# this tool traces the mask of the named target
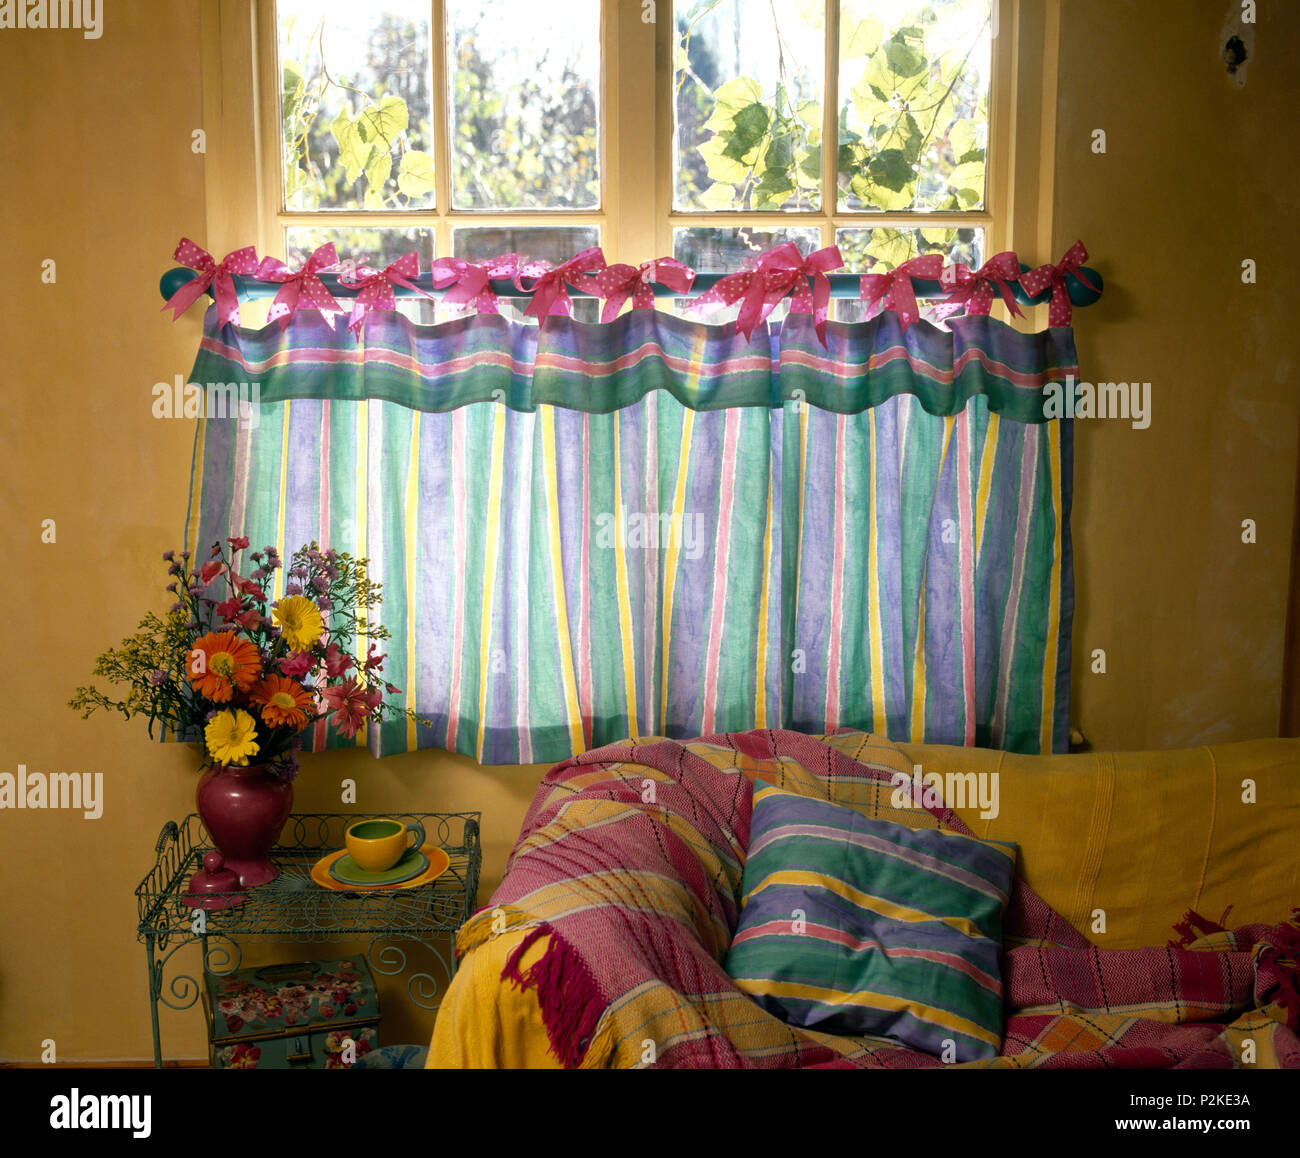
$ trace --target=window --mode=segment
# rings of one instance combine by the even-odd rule
[[[681,0],[675,5],[673,183],[673,243],[676,256],[703,271],[735,270],[747,254],[789,240],[805,250],[837,244],[850,272],[889,269],[924,252],[979,265],[989,223],[986,171],[992,51],[990,0],[853,0],[824,4],[811,0],[771,0],[761,5],[737,0]],[[838,301],[836,314],[847,321],[864,316],[857,302]],[[758,213],[781,213],[789,224],[755,224]]]
[[[219,92],[209,92],[206,107],[231,147],[209,157],[209,230],[245,244],[254,218],[260,250],[296,263],[323,241],[334,240],[342,257],[365,254],[382,263],[415,248],[423,262],[448,254],[474,259],[514,250],[556,262],[597,243],[610,261],[636,262],[671,253],[704,272],[734,271],[746,256],[788,239],[806,251],[837,243],[851,272],[890,268],[919,253],[937,252],[974,266],[1021,235],[1028,257],[1051,247],[1040,206],[1050,205],[1050,176],[1038,172],[1040,126],[1053,123],[1055,0],[747,0],[571,0],[551,6],[525,0],[298,0],[220,0],[208,23],[205,55],[218,59]],[[1026,116],[1012,98],[1018,83],[1034,94]],[[862,317],[858,302],[839,301],[840,319]],[[256,135],[261,140],[251,161],[235,153]],[[428,303],[410,304],[417,316],[430,317]]]

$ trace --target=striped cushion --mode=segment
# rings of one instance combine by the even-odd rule
[[[863,815],[851,808],[787,792],[757,781],[751,835],[743,877],[743,909],[725,966],[737,985],[771,1013],[791,1024],[847,1036],[886,1036],[949,1060],[966,1061],[996,1056],[1002,1037],[1001,924],[1012,880],[1017,847],[935,830],[918,830]]]

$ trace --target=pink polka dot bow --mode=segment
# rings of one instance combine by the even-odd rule
[[[964,263],[955,263],[944,268],[939,279],[941,286],[952,291],[946,301],[933,308],[933,316],[941,320],[962,310],[969,316],[989,316],[996,286],[1011,314],[1024,317],[1014,298],[1011,285],[1020,275],[1019,259],[1013,251],[1004,251],[991,258],[978,270],[973,272]]]
[[[582,281],[584,277],[605,269],[606,265],[604,254],[600,247],[589,247],[554,269],[546,269],[537,279],[531,288],[532,298],[524,314],[537,317],[539,321],[553,314],[570,315],[572,307],[566,284],[575,288],[585,288]],[[523,291],[521,277],[529,274],[522,266],[515,278],[515,285]]]
[[[749,338],[756,328],[787,295],[791,296],[791,312],[812,314],[817,335],[825,346],[825,324],[829,311],[830,285],[826,273],[842,267],[843,261],[837,246],[826,247],[805,258],[795,243],[787,242],[766,251],[757,258],[752,268],[724,277],[695,301],[695,309],[742,302],[735,329]]]
[[[656,282],[682,294],[688,293],[695,277],[695,271],[676,259],[666,257],[633,266],[621,263],[609,266],[589,276],[582,287],[605,301],[601,316],[602,324],[611,321],[630,297],[633,309],[653,309],[655,298],[653,286]]]
[[[542,262],[530,262],[515,253],[506,253],[479,265],[460,258],[452,257],[437,258],[430,266],[434,287],[449,287],[443,298],[444,304],[473,308],[480,314],[499,314],[499,299],[490,284],[491,280],[515,279],[521,274],[539,277],[550,270],[549,264]]]
[[[162,308],[173,310],[173,321],[177,319],[212,285],[221,325],[240,320],[238,296],[232,275],[252,276],[257,272],[258,262],[255,247],[249,246],[228,253],[219,264],[212,256],[188,238],[182,238],[173,254],[173,260],[199,272],[197,276],[178,289]]]
[[[1097,290],[1096,286],[1084,275],[1080,267],[1089,257],[1082,240],[1077,240],[1058,263],[1044,265],[1022,274],[1019,279],[1022,287],[1032,298],[1051,284],[1052,293],[1049,309],[1049,327],[1070,326],[1072,318],[1072,309],[1066,279],[1067,274],[1072,273],[1088,288]]]
[[[331,315],[345,312],[318,276],[322,272],[338,265],[337,252],[331,242],[317,248],[299,270],[291,271],[277,258],[265,257],[255,273],[259,280],[282,283],[268,312],[268,321],[278,321],[282,330],[286,329],[291,319],[299,308],[307,308]]]
[[[419,255],[413,251],[402,256],[379,272],[366,265],[356,266],[351,263],[340,274],[340,284],[359,291],[354,301],[347,327],[359,342],[368,315],[375,310],[394,310],[396,306],[395,286],[400,286],[435,301],[434,297],[413,283],[420,276]]]
[[[884,273],[867,273],[860,278],[859,297],[871,307],[877,302],[883,302],[883,309],[896,312],[902,332],[921,317],[912,282],[913,278],[937,280],[942,276],[945,258],[939,254],[929,254],[913,258]]]

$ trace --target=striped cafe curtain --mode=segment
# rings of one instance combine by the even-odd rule
[[[197,556],[229,534],[289,553],[310,540],[367,558],[385,591],[378,618],[392,632],[384,674],[429,726],[396,719],[345,740],[318,723],[306,750],[365,743],[377,755],[438,746],[490,763],[549,762],[628,736],[687,736],[764,727],[872,730],[896,740],[988,746],[1029,753],[1067,750],[1071,615],[1071,419],[1044,420],[1043,386],[1078,371],[1069,327],[1025,335],[990,317],[954,317],[949,330],[918,322],[902,334],[892,311],[857,325],[829,324],[823,349],[806,314],[760,326],[748,340],[733,329],[639,309],[599,326],[551,316],[541,328],[489,314],[418,326],[396,312],[373,315],[361,341],[304,311],[287,330],[219,326],[210,306],[192,383],[247,384],[248,413],[209,413],[199,422],[186,539]]]

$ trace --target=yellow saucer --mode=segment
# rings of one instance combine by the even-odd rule
[[[349,884],[336,880],[330,873],[330,866],[348,852],[345,848],[326,855],[312,866],[311,875],[314,882],[321,887],[333,891],[359,892],[364,891],[388,891],[415,888],[435,880],[449,867],[450,859],[445,850],[435,845],[425,844],[420,851],[429,859],[428,867],[416,877],[394,884],[368,885]]]

